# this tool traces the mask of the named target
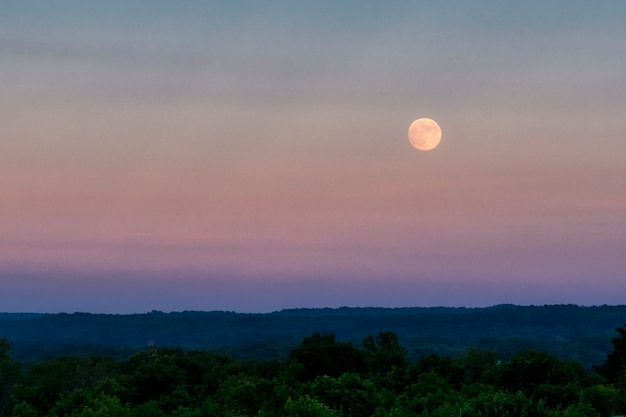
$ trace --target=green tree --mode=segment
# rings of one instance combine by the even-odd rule
[[[596,367],[596,371],[602,375],[611,383],[618,383],[625,382],[624,379],[626,376],[626,328],[617,328],[616,330],[619,336],[612,339],[613,350],[607,354],[607,356],[604,362],[601,366]]]
[[[2,337],[0,340],[0,417],[5,415],[12,387],[15,383],[20,373],[20,365],[10,357],[7,352],[11,349],[11,343],[6,338]]]
[[[12,407],[11,417],[37,417],[40,415],[36,409],[30,404],[25,401],[22,401]]]
[[[461,397],[459,393],[454,390],[447,377],[431,371],[419,373],[416,380],[406,386],[402,393],[397,398],[394,405],[397,414],[402,415],[427,415],[446,404],[453,404],[459,401]]]
[[[56,358],[39,362],[31,365],[20,380],[14,387],[11,397],[14,404],[25,402],[34,408],[39,414],[44,415],[53,408],[61,397],[69,395],[76,390],[87,390],[91,389],[117,371],[117,363],[110,359],[98,357],[86,357],[61,356]]]
[[[489,417],[529,417],[541,414],[535,412],[536,406],[523,392],[509,393],[500,391],[485,397],[480,396],[475,404],[474,415]]]
[[[76,410],[70,417],[128,417],[131,415],[128,407],[123,405],[118,398],[101,394],[88,404],[83,407],[80,411]]]
[[[379,403],[375,386],[373,382],[367,379],[361,378],[358,374],[352,373],[345,373],[338,377],[323,376],[317,377],[314,381],[310,383],[310,391],[312,396],[321,402],[338,411],[343,415],[350,416],[369,416],[373,415]]]
[[[288,398],[284,406],[284,410],[286,414],[286,417],[333,417],[337,415],[331,408],[317,400],[306,395],[305,395],[294,401],[290,398]]]
[[[491,368],[486,376],[486,381],[512,392],[522,391],[529,396],[535,395],[539,389],[547,392],[551,386],[563,391],[563,395],[572,389],[577,389],[588,384],[589,376],[579,363],[559,359],[549,353],[531,350],[518,353],[509,361],[498,366]],[[564,389],[570,384],[570,389]],[[570,402],[566,400],[565,405]]]
[[[618,402],[619,392],[615,387],[607,385],[596,385],[583,389],[579,394],[581,403],[590,405],[603,416],[609,416],[617,414],[621,414],[621,410],[618,409]]]
[[[591,405],[582,403],[569,405],[569,406],[563,410],[557,409],[547,413],[545,417],[600,417],[600,413],[594,409]]]
[[[261,409],[265,400],[269,395],[268,386],[267,382],[260,377],[248,375],[243,374],[229,376],[220,386],[215,396],[218,401],[223,407],[225,411],[233,415],[250,416],[255,416]]]
[[[182,349],[155,349],[153,350],[140,352],[134,355],[124,364],[122,369],[123,375],[121,382],[125,389],[124,400],[133,404],[142,404],[152,400],[158,400],[162,396],[169,396],[184,380],[184,373],[177,363],[178,357],[183,355]]]
[[[478,381],[482,381],[485,373],[486,372],[498,364],[498,357],[497,352],[490,350],[486,350],[471,348],[466,351],[455,361],[463,371],[465,381],[470,383]]]
[[[421,356],[417,362],[408,369],[409,383],[411,383],[419,379],[421,374],[433,373],[442,377],[449,383],[455,387],[459,387],[464,377],[462,368],[450,358],[445,356],[440,356],[436,354]]]
[[[347,342],[336,342],[334,333],[326,334],[316,333],[310,337],[305,337],[300,346],[291,351],[289,357],[303,365],[302,371],[300,375],[301,380],[305,381],[309,381],[318,376],[326,375],[336,377],[348,372],[363,373],[365,366],[363,352]]]
[[[376,374],[384,374],[395,368],[405,368],[408,362],[408,354],[406,349],[400,343],[397,335],[390,331],[379,332],[376,337],[369,335],[363,339],[362,344],[365,350],[366,364],[368,372]]]
[[[170,415],[159,407],[157,401],[151,400],[136,406],[132,408],[131,413],[131,417],[170,417]]]

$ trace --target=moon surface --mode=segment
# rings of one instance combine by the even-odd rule
[[[435,121],[429,118],[420,118],[412,122],[408,130],[408,137],[412,146],[421,151],[428,151],[437,147],[441,139],[441,128]]]

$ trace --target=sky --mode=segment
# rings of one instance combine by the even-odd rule
[[[304,307],[377,306],[487,306],[505,303],[532,305],[571,303],[585,305],[623,304],[626,285],[626,2],[620,1],[359,1],[354,0],[252,1],[0,0],[0,311],[130,313],[151,311],[216,310],[263,312]],[[435,119],[443,131],[440,146],[426,153],[412,148],[407,137],[408,125],[420,116]]]

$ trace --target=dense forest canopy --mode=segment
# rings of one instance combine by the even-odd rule
[[[125,359],[138,349],[148,347],[179,347],[187,349],[208,349],[241,358],[283,358],[306,337],[316,333],[333,333],[338,340],[359,345],[364,335],[375,334],[382,329],[394,332],[402,340],[411,361],[432,353],[456,357],[471,347],[495,351],[503,359],[509,358],[521,349],[545,350],[561,358],[577,361],[588,369],[603,362],[610,348],[615,329],[625,323],[626,306],[607,306],[585,307],[566,305],[526,306],[500,305],[486,308],[384,308],[294,309],[265,314],[245,314],[230,312],[188,312],[166,313],[155,311],[144,314],[121,315],[80,313],[68,314],[0,314],[0,337],[4,336],[13,343],[12,357],[24,362],[35,361],[63,354],[101,354]]]
[[[424,355],[412,362],[396,333],[385,331],[364,337],[359,345],[337,340],[333,333],[315,333],[305,338],[283,359],[238,359],[222,353],[174,348],[144,347],[123,361],[104,356],[60,356],[31,363],[25,369],[9,355],[11,344],[4,338],[0,338],[0,416],[29,417],[33,416],[106,417],[249,417],[333,417],[345,416],[401,417],[405,416],[434,417],[464,416],[469,417],[606,417],[626,412],[626,329],[618,328],[605,361],[594,372],[585,370],[580,363],[535,350],[521,350],[506,361],[500,360],[496,352],[471,348],[455,358],[434,354]]]

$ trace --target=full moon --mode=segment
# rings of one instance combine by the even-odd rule
[[[421,151],[428,151],[437,147],[441,139],[441,128],[435,121],[429,118],[420,118],[412,122],[408,130],[408,137],[412,146]]]

